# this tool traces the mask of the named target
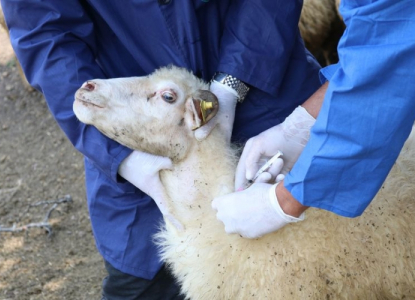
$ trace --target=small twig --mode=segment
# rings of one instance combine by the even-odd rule
[[[0,195],[4,193],[5,194],[9,193],[13,193],[17,191],[19,187],[18,185],[17,187],[9,188],[0,189]]]
[[[20,188],[22,184],[22,180],[20,178],[18,181],[17,179],[17,184],[16,186],[12,188],[8,188],[0,189],[0,195],[1,197],[4,193],[5,195],[9,194],[6,200],[4,200],[5,203],[9,202],[12,198],[18,191]]]
[[[17,185],[15,187],[9,188],[4,188],[0,189],[0,195],[9,193],[13,193],[18,190],[21,186],[22,184],[22,180],[20,179],[17,180]]]
[[[57,200],[49,200],[41,201],[31,204],[30,203],[30,207],[38,206],[44,204],[60,204],[66,202],[71,202],[72,200],[71,196],[69,195],[64,196],[64,197]]]
[[[21,226],[17,227],[14,223],[12,227],[1,227],[0,225],[0,232],[18,232],[25,231],[29,229],[34,227],[43,228],[48,232],[48,236],[52,235],[52,230],[50,222],[49,224],[49,219],[53,210],[55,210],[58,205],[62,203],[71,202],[72,202],[72,199],[70,195],[67,195],[57,200],[47,201],[40,201],[33,204],[30,204],[27,210],[28,211],[30,207],[38,206],[44,204],[53,204],[49,210],[47,212],[42,222],[35,223],[31,223]]]
[[[44,218],[44,222],[47,222],[52,212],[58,205],[58,203],[55,203],[48,211],[45,216]]]
[[[38,223],[31,223],[18,227],[16,227],[16,223],[15,225],[14,223],[12,227],[5,228],[7,227],[0,227],[0,232],[18,232],[25,231],[30,228],[36,227],[43,228],[48,232],[48,234],[49,236],[52,232],[50,224],[47,222],[40,222]]]

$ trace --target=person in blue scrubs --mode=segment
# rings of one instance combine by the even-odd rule
[[[281,124],[267,130],[247,142],[238,166],[235,185],[237,189],[253,176],[258,168],[254,166],[261,156],[272,156],[279,150],[283,152],[283,160],[291,170],[286,176],[283,183],[271,184],[261,181],[242,191],[214,199],[212,205],[217,211],[217,218],[223,222],[228,233],[238,233],[248,238],[254,238],[279,229],[289,223],[301,221],[305,210],[309,207],[321,208],[345,217],[356,217],[362,214],[377,193],[398,156],[411,131],[415,118],[415,1],[369,0],[355,1],[341,0],[340,11],[346,25],[346,30],[338,45],[339,62],[321,70],[321,79],[324,84],[318,91]]]
[[[30,84],[43,93],[52,114],[73,145],[84,155],[87,199],[93,232],[98,250],[103,257],[109,274],[103,284],[103,299],[181,299],[175,282],[160,260],[156,246],[152,243],[152,237],[163,220],[161,212],[151,196],[158,197],[160,193],[154,174],[166,165],[163,158],[144,156],[109,139],[92,126],[81,124],[74,115],[72,107],[75,92],[85,81],[95,78],[110,78],[148,75],[161,66],[174,65],[187,68],[206,81],[215,78],[220,105],[233,122],[227,124],[232,140],[241,143],[267,129],[280,123],[299,105],[308,99],[321,85],[318,77],[319,65],[305,48],[298,29],[302,1],[262,0],[255,1],[209,0],[108,1],[84,0],[52,1],[1,0],[13,47]],[[140,174],[139,183],[129,182],[127,169],[120,177],[120,166],[132,165]],[[210,132],[198,131],[195,137],[202,139]],[[241,86],[250,89],[245,98]],[[224,79],[233,79],[232,84]]]

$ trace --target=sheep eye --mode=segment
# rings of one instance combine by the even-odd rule
[[[164,101],[166,101],[168,103],[172,103],[176,101],[176,96],[173,92],[169,91],[163,91],[161,95]]]

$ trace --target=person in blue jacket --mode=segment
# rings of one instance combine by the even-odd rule
[[[254,238],[276,230],[291,222],[301,221],[304,217],[303,213],[309,207],[321,208],[345,217],[356,217],[362,214],[378,191],[397,158],[414,124],[415,114],[415,2],[411,0],[367,0],[357,1],[341,0],[340,11],[346,25],[346,30],[338,45],[339,63],[321,69],[321,77],[324,84],[318,91],[282,123],[265,131],[247,142],[238,165],[235,184],[236,190],[252,178],[257,170],[256,163],[262,156],[270,157],[279,151],[283,151],[284,168],[282,173],[287,173],[283,183],[271,184],[264,182],[254,183],[250,188],[214,199],[212,205],[217,211],[217,218],[223,222],[228,233],[238,233],[248,238]]]
[[[216,120],[225,124],[233,141],[242,142],[281,122],[300,104],[310,97],[321,85],[318,78],[319,66],[314,58],[306,51],[298,29],[302,1],[262,0],[255,1],[207,0],[109,1],[55,1],[1,0],[13,47],[30,84],[43,93],[52,114],[73,145],[84,155],[88,207],[97,248],[103,257],[109,274],[103,281],[103,299],[181,299],[177,285],[161,261],[152,238],[163,218],[157,200],[162,198],[157,170],[169,167],[169,160],[129,149],[104,136],[96,128],[79,123],[72,110],[74,92],[87,80],[95,78],[109,78],[147,75],[159,67],[173,64],[187,69],[207,81],[214,79],[211,90],[219,97],[222,117]],[[203,139],[209,132],[212,126],[195,131],[196,138]]]

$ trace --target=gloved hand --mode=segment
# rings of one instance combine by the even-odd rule
[[[235,114],[235,110],[238,96],[236,91],[230,87],[215,81],[213,81],[210,86],[210,91],[215,94],[218,99],[219,103],[219,110],[216,116],[203,126],[199,128],[195,131],[195,136],[197,140],[201,141],[205,139],[210,133],[217,124],[220,124],[224,131],[226,135],[228,141],[230,141],[232,133]]]
[[[244,185],[247,180],[251,180],[261,166],[260,161],[264,156],[269,158],[276,154],[279,149],[283,154],[282,158],[284,162],[284,166],[282,170],[282,174],[287,174],[291,169],[309,140],[310,130],[316,120],[300,105],[288,116],[284,122],[267,130],[256,136],[248,140],[245,146],[237,167],[235,178],[235,191]],[[271,174],[275,177],[279,174]]]
[[[302,221],[304,218],[304,212],[298,218],[287,215],[281,208],[276,195],[276,188],[277,184],[259,183],[254,183],[252,186],[245,190],[215,198],[212,203],[212,208],[217,211],[217,219],[223,222],[225,226],[225,231],[230,234],[235,232],[245,238],[257,238],[280,229],[288,223]]]
[[[172,169],[172,162],[169,158],[155,155],[135,150],[127,157],[121,163],[118,170],[118,174],[148,195],[154,200],[164,217],[170,221],[177,229],[182,230],[183,228],[182,224],[171,214],[168,203],[168,196],[160,180],[159,171],[163,169]]]

